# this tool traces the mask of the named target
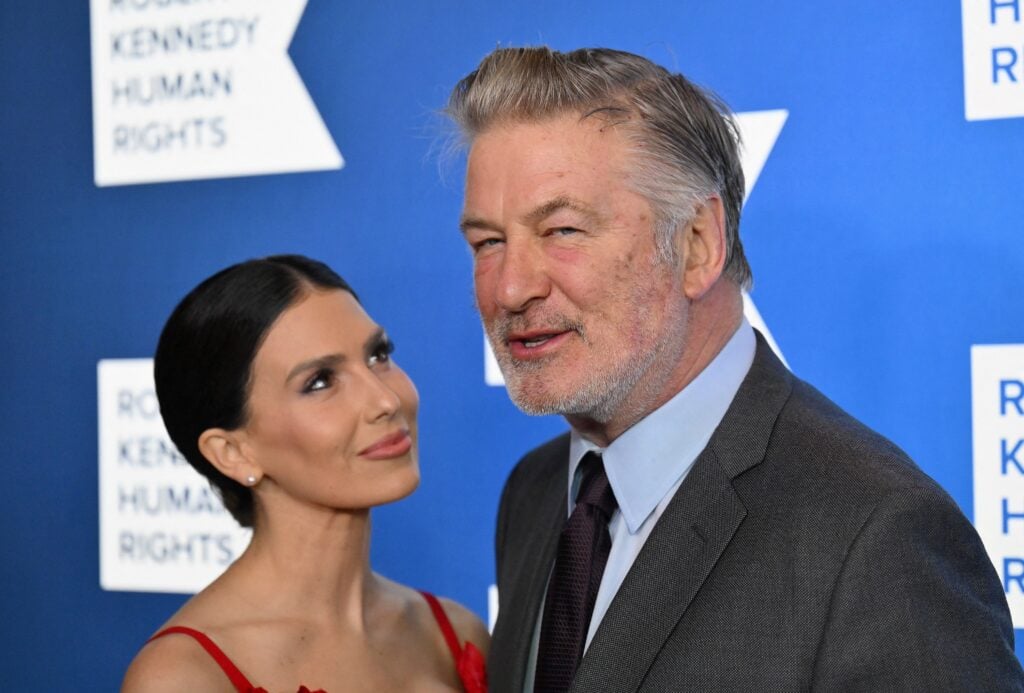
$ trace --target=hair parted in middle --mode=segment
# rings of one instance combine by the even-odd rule
[[[478,135],[498,124],[540,121],[568,113],[578,114],[581,119],[596,115],[613,120],[632,140],[635,165],[630,177],[635,190],[647,198],[656,216],[655,229],[657,246],[664,259],[675,259],[674,234],[692,219],[698,207],[715,194],[721,198],[726,215],[726,257],[724,273],[742,288],[749,288],[752,277],[739,236],[739,222],[745,187],[739,152],[739,133],[729,109],[718,97],[641,56],[611,49],[593,48],[562,52],[543,47],[497,48],[453,88],[445,113],[457,124],[468,145]]]
[[[154,359],[154,379],[161,415],[170,438],[187,461],[210,481],[227,509],[242,527],[252,527],[255,518],[253,490],[222,473],[200,452],[198,440],[207,428],[239,429],[248,422],[253,363],[261,344],[280,315],[312,291],[341,290],[359,299],[349,284],[324,263],[299,255],[276,255],[235,264],[205,279],[178,304],[162,330]]]

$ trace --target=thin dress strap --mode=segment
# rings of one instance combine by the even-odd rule
[[[421,594],[429,605],[438,624],[444,635],[446,641],[455,661],[458,662],[462,653],[462,648],[454,629],[443,608],[435,596],[429,593],[420,591]]]
[[[209,638],[203,633],[191,628],[180,626],[174,626],[162,630],[149,639],[147,643],[166,635],[176,633],[187,635],[195,639],[216,662],[229,679],[239,693],[249,693],[255,688],[220,648]]]

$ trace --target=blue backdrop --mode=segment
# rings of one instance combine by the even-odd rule
[[[1017,297],[1024,252],[1021,236],[1024,201],[1018,180],[1024,165],[1024,118],[974,122],[964,120],[960,3],[927,0],[809,3],[798,0],[710,2],[408,2],[350,3],[310,0],[289,51],[347,163],[338,171],[107,188],[93,185],[88,3],[0,3],[0,227],[5,261],[0,278],[2,521],[0,676],[4,690],[55,689],[74,681],[76,690],[113,691],[139,644],[183,602],[183,596],[106,592],[98,584],[96,363],[99,359],[150,356],[163,321],[177,300],[201,278],[237,260],[279,252],[300,252],[326,260],[352,283],[398,344],[396,357],[420,389],[422,486],[411,498],[376,512],[373,560],[378,570],[400,581],[451,596],[486,616],[486,590],[493,580],[491,545],[498,491],[520,453],[564,428],[557,418],[526,418],[483,380],[482,333],[473,306],[470,259],[457,228],[462,174],[459,162],[440,172],[435,151],[442,131],[437,113],[453,84],[498,44],[547,43],[560,49],[599,44],[638,52],[714,88],[737,111],[788,109],[789,117],[745,209],[742,232],[755,275],[754,300],[794,371],[908,451],[972,515],[970,344],[1024,342],[1024,304]]]

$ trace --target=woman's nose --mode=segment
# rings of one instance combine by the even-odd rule
[[[367,418],[372,421],[391,418],[401,409],[401,397],[376,373],[370,370],[368,381],[369,387],[367,409]]]

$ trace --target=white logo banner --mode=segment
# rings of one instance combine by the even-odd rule
[[[1015,627],[1024,627],[1024,345],[974,345],[971,349],[974,477],[974,522],[1002,582]]]
[[[965,99],[965,116],[967,120],[981,120],[1024,116],[1024,20],[1024,0],[961,0]]]
[[[92,73],[95,183],[104,186],[341,168],[342,158],[286,51],[307,2],[302,0],[91,0]]]
[[[98,365],[100,548],[100,584],[106,590],[194,593],[207,585],[241,554],[248,544],[251,531],[240,528],[211,489],[209,483],[188,464],[169,439],[160,416],[152,378],[151,359],[101,360]]]

